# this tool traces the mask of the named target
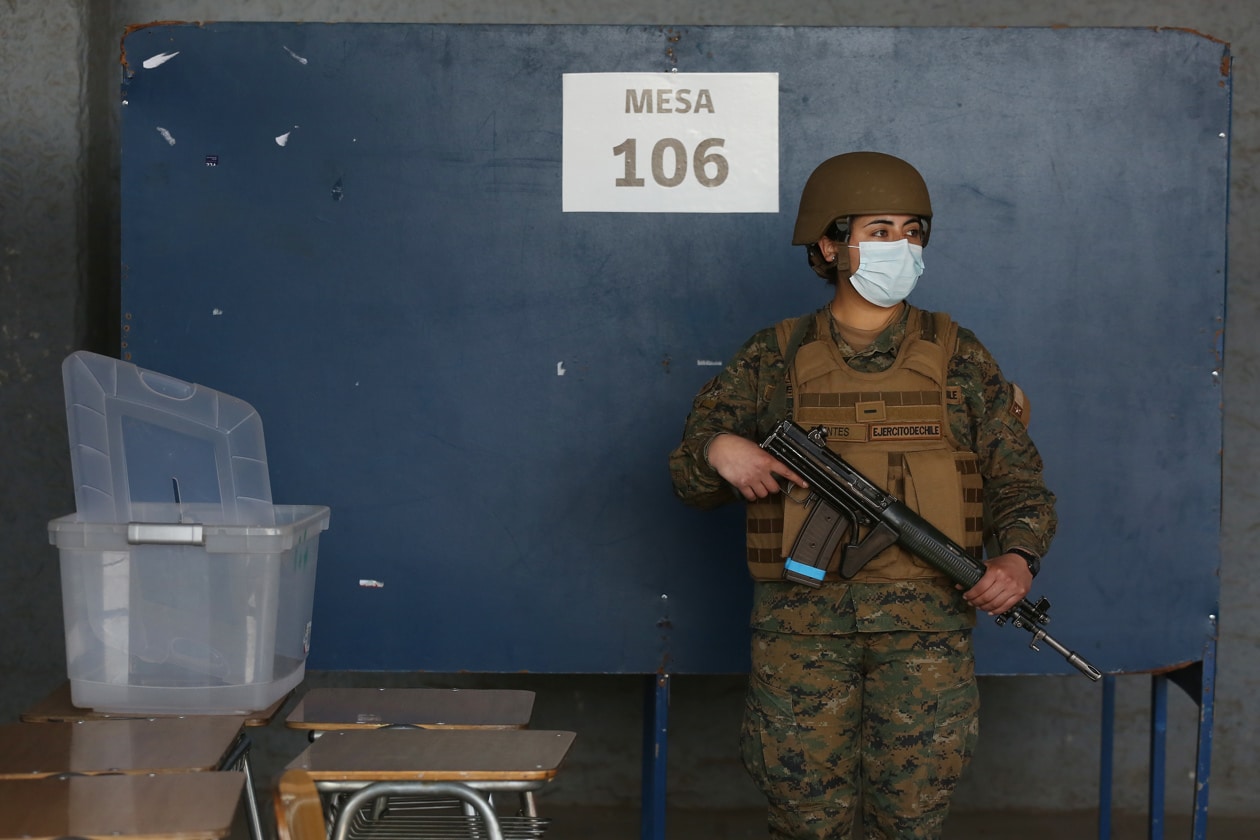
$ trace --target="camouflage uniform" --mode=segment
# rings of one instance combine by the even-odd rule
[[[785,581],[757,581],[754,586],[752,664],[741,745],[744,763],[769,800],[772,837],[849,838],[856,802],[862,801],[867,838],[938,838],[953,791],[976,743],[978,706],[971,638],[976,615],[953,586],[937,580],[909,580],[890,583],[842,582],[828,578],[818,590]],[[1040,457],[1017,416],[1013,391],[990,354],[969,330],[959,327],[956,350],[948,364],[948,384],[961,390],[961,401],[948,407],[947,418],[954,440],[977,455],[984,482],[984,499],[998,545],[1045,553],[1055,529],[1054,497],[1042,482]],[[676,494],[691,505],[708,508],[740,497],[705,460],[705,446],[718,433],[731,433],[759,442],[792,408],[790,391],[783,399],[784,358],[774,326],[754,335],[696,397],[681,442],[669,459]],[[905,337],[910,307],[863,351],[854,353],[830,320],[832,336],[849,366],[864,374],[889,370]]]

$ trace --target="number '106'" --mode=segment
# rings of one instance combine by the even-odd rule
[[[685,146],[680,140],[672,138],[662,138],[652,148],[651,169],[653,180],[662,187],[676,187],[683,183],[689,172],[688,157]],[[718,187],[729,177],[729,162],[722,154],[710,150],[724,146],[725,140],[721,138],[708,138],[699,142],[690,158],[690,168],[697,182],[704,187]],[[620,187],[641,187],[645,185],[644,179],[638,176],[637,163],[637,140],[629,138],[612,149],[614,156],[623,155],[625,166],[623,177],[616,179],[615,186]],[[670,167],[667,172],[667,158]]]

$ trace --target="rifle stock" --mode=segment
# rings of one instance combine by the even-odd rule
[[[886,493],[826,446],[826,430],[821,425],[808,432],[791,420],[783,420],[760,446],[805,479],[809,486],[811,509],[785,563],[785,578],[814,587],[821,586],[828,565],[846,532],[850,537],[841,550],[840,577],[852,578],[869,560],[896,542],[968,590],[985,574],[986,566],[891,494]],[[1101,672],[1079,655],[1065,648],[1042,628],[1049,622],[1049,600],[1042,598],[1034,604],[1025,598],[995,620],[999,625],[1009,622],[1034,634],[1029,646],[1038,651],[1037,643],[1043,641],[1094,682],[1101,678]]]

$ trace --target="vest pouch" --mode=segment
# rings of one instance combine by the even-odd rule
[[[932,525],[960,544],[966,540],[961,495],[958,491],[959,473],[953,453],[936,451],[903,453],[905,468],[905,495],[904,502]]]
[[[746,550],[749,573],[754,580],[780,580],[784,577],[783,550],[784,505],[782,494],[776,494],[746,504]],[[789,502],[790,507],[801,507]]]
[[[983,482],[976,457],[970,452],[911,451],[903,454],[905,469],[905,504],[962,547],[969,556],[979,560],[983,558],[984,515]]]
[[[887,583],[908,580],[934,579],[944,575],[897,544],[893,545],[871,559],[852,578],[853,582],[876,583]],[[842,455],[847,462],[874,484],[888,492],[890,485],[890,458],[900,464],[904,453],[890,453],[886,451],[864,451],[859,447],[848,447]],[[870,529],[864,527],[858,537],[864,538]],[[916,507],[909,501],[903,499],[912,510]]]

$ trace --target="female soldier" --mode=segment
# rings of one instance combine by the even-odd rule
[[[929,193],[920,174],[902,159],[873,151],[830,157],[811,174],[802,193],[792,244],[806,246],[809,263],[835,287],[832,299],[818,311],[756,333],[696,398],[670,465],[676,493],[689,504],[707,508],[741,496],[747,503],[747,563],[755,581],[752,615],[752,665],[741,743],[743,763],[768,799],[770,834],[776,838],[849,838],[859,800],[867,838],[937,838],[978,733],[978,700],[971,636],[976,610],[1002,614],[1026,595],[1056,528],[1053,494],[1043,484],[1041,458],[1025,430],[1023,398],[975,336],[942,313],[928,313],[905,302],[921,274],[932,217]],[[783,561],[804,519],[803,506],[781,490],[781,479],[804,488],[802,478],[757,445],[786,416],[806,427],[826,426],[829,447],[975,555],[983,559],[987,523],[994,554],[982,579],[964,593],[940,572],[894,544],[871,560],[850,580],[839,578],[836,557],[819,588],[783,581]]]

